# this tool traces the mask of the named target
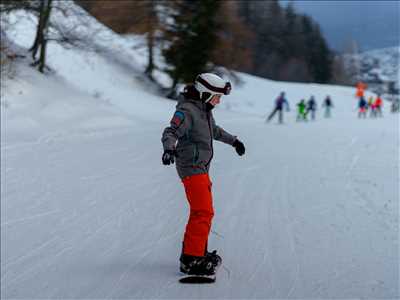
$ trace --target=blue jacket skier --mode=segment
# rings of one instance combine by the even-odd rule
[[[367,111],[368,105],[368,104],[364,97],[360,97],[358,105],[359,109],[358,116],[360,119],[361,117],[366,118]]]
[[[314,120],[315,120],[315,113],[317,109],[317,104],[314,97],[315,96],[311,96],[307,103],[307,115],[309,111],[310,113],[311,111],[311,119]]]

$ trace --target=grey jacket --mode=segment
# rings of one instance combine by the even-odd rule
[[[181,96],[177,105],[176,110],[169,126],[165,128],[161,139],[164,150],[177,150],[176,164],[177,172],[181,179],[188,176],[199,174],[208,173],[210,164],[213,157],[213,139],[232,145],[236,137],[228,133],[216,124],[211,111],[207,111],[205,103],[198,100],[187,99]]]

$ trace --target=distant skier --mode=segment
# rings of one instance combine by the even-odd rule
[[[393,97],[392,99],[391,108],[391,112],[394,113],[399,112],[400,110],[400,98],[398,97]]]
[[[306,108],[306,103],[304,99],[303,99],[298,103],[297,104],[297,114],[296,121],[307,121]]]
[[[361,81],[357,83],[356,87],[357,91],[356,92],[356,96],[357,98],[364,97],[364,92],[367,88],[367,85]]]
[[[310,111],[311,113],[311,119],[314,120],[315,120],[315,115],[317,108],[317,104],[315,100],[314,96],[311,96],[307,103],[307,115]]]
[[[330,118],[331,116],[331,108],[333,108],[333,103],[329,95],[325,98],[325,99],[322,105],[325,109],[325,113],[324,114],[325,118]]]
[[[190,275],[215,275],[216,270],[223,260],[215,251],[211,252],[207,251],[208,238],[214,213],[211,188],[212,184],[209,177],[209,169],[213,154],[213,139],[232,145],[240,156],[245,153],[244,144],[234,136],[228,133],[216,124],[212,114],[212,109],[219,103],[222,95],[229,95],[232,85],[213,73],[204,73],[197,76],[194,84],[187,85],[180,98],[169,126],[165,128],[162,136],[163,150],[162,161],[164,165],[172,164],[176,161],[177,172],[183,183],[190,208],[190,214],[184,237],[182,251],[180,258],[180,272]]]
[[[376,108],[375,101],[372,99],[371,103],[368,102],[368,105],[369,115],[371,118],[375,118],[376,116]]]
[[[368,99],[368,109],[372,110],[373,104],[374,103],[373,96],[370,96]]]
[[[368,106],[367,102],[364,97],[360,97],[358,105],[359,109],[358,116],[360,118],[366,118],[367,110],[367,104]]]
[[[383,116],[382,111],[383,101],[380,96],[379,93],[374,103],[375,111],[375,116],[378,117],[378,116],[381,117]]]
[[[285,97],[285,92],[281,92],[279,96],[275,101],[275,107],[273,111],[271,112],[266,121],[267,122],[271,121],[271,120],[278,111],[279,119],[279,123],[282,124],[283,122],[283,109],[285,105],[286,107],[286,111],[289,111],[289,104]]]

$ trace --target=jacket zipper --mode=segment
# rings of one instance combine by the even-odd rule
[[[198,161],[199,157],[199,152],[198,148],[197,143],[193,144],[195,145],[194,153],[193,164],[194,164]]]
[[[210,115],[208,112],[207,114],[208,128],[209,126],[211,141],[210,139],[211,152],[211,156],[209,160],[206,164],[207,169],[213,157],[213,151],[212,130],[210,122]]]

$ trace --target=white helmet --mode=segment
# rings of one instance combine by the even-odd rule
[[[228,95],[231,90],[231,86],[230,82],[227,82],[217,75],[210,73],[202,73],[197,76],[195,80],[195,86],[196,90],[200,93],[200,97],[203,101],[207,102],[215,95]]]

